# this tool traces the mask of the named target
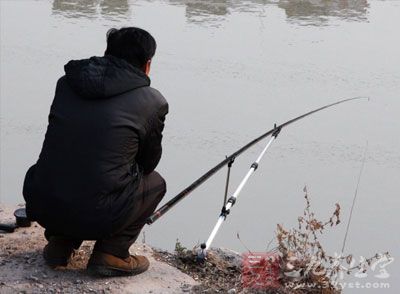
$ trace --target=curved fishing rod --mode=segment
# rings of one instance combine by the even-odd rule
[[[173,207],[190,193],[203,183],[223,167],[231,162],[238,156],[252,146],[257,143],[261,140],[270,135],[272,135],[276,132],[289,125],[310,115],[330,107],[353,100],[364,99],[370,99],[367,97],[354,97],[335,102],[321,107],[306,113],[288,121],[278,126],[275,125],[274,128],[263,134],[250,142],[226,158],[214,167],[212,168],[191,184],[183,190],[152,214],[145,222],[149,225],[153,223]]]

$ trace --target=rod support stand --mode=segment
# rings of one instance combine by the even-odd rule
[[[206,250],[206,243],[203,243],[201,244],[196,257],[196,261],[199,263],[204,263],[206,258],[207,253]]]
[[[228,168],[231,168],[235,160],[235,156],[232,156],[229,161],[228,164]]]
[[[272,134],[273,138],[274,136],[276,139],[279,134],[281,130],[281,127],[278,127],[275,122],[274,126],[274,130]]]
[[[230,209],[226,209],[226,208],[224,205],[221,210],[220,216],[223,216],[225,219],[230,212]]]
[[[229,213],[230,213],[230,209],[226,209],[226,204],[222,207],[220,216],[222,216],[226,218]],[[232,196],[228,199],[227,203],[231,203],[231,208],[236,202],[236,198]]]
[[[231,203],[232,207],[236,202],[236,198],[232,196],[228,199],[228,201],[226,202]]]

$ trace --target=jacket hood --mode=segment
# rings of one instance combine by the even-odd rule
[[[64,67],[68,84],[81,96],[88,99],[100,99],[113,96],[142,87],[150,85],[150,80],[148,76],[139,69],[129,64],[129,63],[122,59],[111,56],[106,56],[102,57],[92,57],[88,59],[78,60],[70,60]]]

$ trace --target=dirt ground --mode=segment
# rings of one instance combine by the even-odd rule
[[[140,275],[131,277],[103,278],[94,277],[87,274],[85,268],[94,242],[84,242],[72,260],[71,264],[67,267],[54,270],[46,266],[42,257],[42,249],[46,243],[43,234],[43,229],[34,222],[30,228],[19,228],[13,233],[0,233],[0,294],[15,293],[180,293],[191,292],[192,287],[200,283],[176,268],[153,256],[153,249],[145,244],[135,244],[131,249],[132,253],[144,255],[149,259],[151,264],[148,271]],[[0,223],[14,223],[13,212],[15,208],[0,207]]]

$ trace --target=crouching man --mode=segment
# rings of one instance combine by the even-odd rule
[[[164,179],[154,170],[160,159],[162,151],[161,143],[165,117],[168,111],[168,104],[161,94],[150,86],[149,72],[152,58],[156,49],[156,42],[148,32],[138,28],[111,29],[107,34],[107,48],[104,56],[80,60],[72,60],[65,65],[65,75],[58,80],[49,116],[49,122],[39,159],[27,172],[23,190],[28,217],[36,221],[45,228],[45,237],[49,241],[43,251],[44,260],[51,266],[66,266],[74,250],[79,248],[83,240],[97,240],[88,264],[88,270],[101,275],[135,275],[147,270],[149,262],[144,256],[130,255],[129,248],[136,240],[148,217],[154,210],[165,194],[166,186]]]

